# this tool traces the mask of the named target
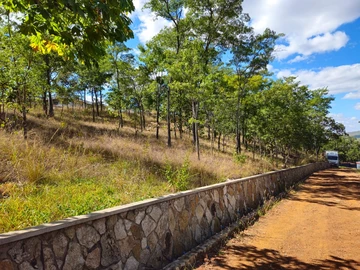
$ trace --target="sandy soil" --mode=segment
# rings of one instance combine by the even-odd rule
[[[205,263],[196,269],[360,269],[360,174],[353,169],[331,169],[313,174],[296,192],[292,192],[288,198],[283,200],[264,216],[260,218],[256,224],[229,241],[226,246],[215,254],[211,254],[205,259]]]

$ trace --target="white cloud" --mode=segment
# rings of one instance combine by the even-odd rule
[[[291,70],[285,69],[282,70],[278,71],[277,75],[275,75],[279,78],[294,76],[297,76],[293,74]]]
[[[287,69],[279,71],[276,76],[279,78],[291,76],[295,76],[302,84],[307,85],[312,89],[322,88],[327,87],[331,95],[332,94],[336,94],[350,92],[354,92],[360,91],[360,64],[354,64],[352,65],[346,65],[335,67],[327,67],[317,70],[301,70],[293,72]]]
[[[346,94],[343,98],[344,99],[360,99],[360,91],[356,92],[351,92]]]
[[[171,22],[168,21],[162,18],[156,18],[156,15],[148,9],[143,9],[144,4],[148,1],[145,0],[134,0],[133,2],[135,7],[135,11],[130,15],[131,20],[139,19],[140,23],[134,30],[135,36],[136,34],[141,43],[145,43],[151,39],[154,36],[160,32],[160,30],[167,26],[171,26]]]
[[[360,103],[356,103],[355,107],[353,107],[357,110],[360,110]]]
[[[351,22],[360,17],[360,0],[348,0],[340,2],[337,0],[304,0],[300,1],[294,0],[250,0],[244,2],[244,12],[249,13],[252,18],[251,24],[254,28],[256,32],[261,32],[267,27],[278,32],[287,35],[284,39],[285,44],[277,46],[277,58],[284,59],[294,54],[298,54],[301,56],[308,56],[317,53],[322,53],[335,50],[338,50],[347,44],[349,38],[343,31],[335,31],[342,25]],[[301,58],[296,59],[301,61]]]
[[[301,54],[301,56],[297,56],[292,62],[298,62],[307,59],[311,55],[315,53],[322,53],[332,51],[336,51],[340,49],[345,46],[349,39],[349,38],[344,32],[338,31],[334,33],[326,33],[322,35],[318,35],[312,38],[307,38],[296,36],[290,36],[286,38],[289,45],[283,45],[283,44],[275,46],[275,54],[278,59],[285,59],[290,56],[294,54]]]
[[[360,129],[360,125],[359,120],[357,117],[347,117],[340,113],[338,114],[329,114],[330,117],[334,118],[335,121],[340,123],[344,124],[345,128],[346,128],[346,132],[350,132],[357,131]]]
[[[294,63],[302,61],[308,59],[308,56],[301,56],[299,55],[294,58],[288,61],[288,63]]]

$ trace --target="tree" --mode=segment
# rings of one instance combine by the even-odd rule
[[[240,139],[241,135],[241,124],[243,131],[243,139],[246,135],[244,132],[246,129],[245,125],[244,106],[243,102],[247,94],[246,89],[248,83],[251,78],[256,75],[265,73],[267,69],[267,66],[273,58],[272,54],[275,46],[275,42],[281,35],[277,34],[273,31],[269,29],[266,29],[263,34],[254,34],[251,29],[246,28],[244,34],[239,36],[232,41],[231,50],[233,56],[231,63],[235,68],[238,80],[238,86],[236,108],[236,152],[241,153],[241,143]]]
[[[3,64],[2,71],[3,76],[5,76],[2,81],[2,100],[9,107],[14,109],[14,118],[16,111],[20,111],[22,116],[22,126],[24,139],[27,139],[27,134],[28,130],[27,125],[27,111],[31,100],[31,96],[35,96],[39,90],[37,83],[40,79],[41,70],[40,72],[41,62],[38,56],[30,48],[28,39],[21,34],[14,32],[14,27],[8,19],[8,24],[5,26],[0,28],[0,47],[5,49],[0,51],[0,59]]]
[[[31,45],[34,49],[43,53],[54,51],[61,55],[69,53],[88,64],[92,61],[96,61],[98,57],[105,53],[105,41],[116,42],[114,41],[122,42],[133,37],[133,33],[129,26],[132,22],[126,15],[134,10],[134,6],[131,0],[108,0],[105,5],[103,1],[96,1],[80,0],[76,1],[68,0],[61,0],[55,1],[45,0],[40,2],[31,0],[3,0],[0,4],[0,8],[4,9],[6,14],[20,13],[24,15],[20,17],[20,32],[30,37]]]
[[[134,56],[129,53],[129,49],[122,43],[115,43],[108,48],[108,52],[110,64],[113,75],[111,82],[111,86],[110,91],[108,98],[108,102],[111,107],[118,112],[119,122],[119,128],[122,128],[124,124],[122,112],[124,108],[124,99],[125,89],[127,88],[128,78],[126,74],[128,70],[132,69],[132,64],[134,64]]]

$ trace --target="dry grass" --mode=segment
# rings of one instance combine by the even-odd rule
[[[127,126],[118,131],[116,119],[104,117],[97,123],[89,122],[89,115],[79,110],[65,112],[54,119],[46,119],[38,112],[29,114],[29,141],[23,141],[20,131],[10,134],[0,129],[0,149],[2,154],[0,158],[0,232],[18,229],[71,216],[161,195],[179,190],[197,187],[223,181],[229,178],[237,178],[272,170],[274,166],[265,160],[253,160],[247,155],[239,164],[230,152],[212,151],[208,141],[202,140],[201,160],[197,159],[189,135],[185,135],[183,139],[173,139],[173,148],[167,148],[165,128],[160,130],[160,139],[156,140],[152,122],[148,122],[148,129],[142,132],[136,131],[127,117]],[[231,140],[226,143],[231,146]]]

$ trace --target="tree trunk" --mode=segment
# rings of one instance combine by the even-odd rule
[[[211,152],[213,153],[215,138],[215,131],[214,127],[212,127],[211,138]]]
[[[139,122],[140,126],[140,130],[142,133],[143,129],[143,125],[142,120],[143,120],[142,115],[142,111],[140,107],[139,108],[139,120],[140,124]]]
[[[238,93],[237,103],[236,118],[236,152],[237,154],[241,153],[241,148],[240,131],[240,98],[240,93]]]
[[[182,139],[183,130],[182,129],[182,120],[183,122],[182,117],[182,111],[180,107],[179,114],[179,129],[180,139]]]
[[[92,89],[91,92],[92,106],[92,114],[93,122],[95,122],[95,110],[94,95],[94,89]]]
[[[160,84],[159,82],[157,91],[156,106],[156,139],[159,139],[159,128],[160,124],[159,124],[160,108]]]
[[[54,117],[54,112],[52,96],[51,91],[51,69],[50,64],[49,55],[45,55],[46,71],[47,83],[48,89],[49,107],[49,112],[48,116],[50,117]]]
[[[42,99],[43,101],[43,110],[45,114],[46,118],[48,116],[48,112],[47,101],[47,92],[48,91],[44,90]]]
[[[222,143],[223,147],[223,152],[225,152],[225,137],[227,136],[223,135]]]
[[[210,123],[208,123],[208,127],[206,128],[208,128],[208,132],[207,137],[209,141],[211,138],[211,128]]]
[[[93,89],[94,94],[95,98],[96,110],[96,116],[100,117],[98,116],[100,116],[99,110],[98,97],[98,95],[97,90]]]
[[[123,118],[121,106],[118,113],[119,119],[119,128],[123,128]]]
[[[53,102],[51,91],[50,89],[48,93],[49,95],[49,117],[54,117],[54,113]]]
[[[194,128],[195,148],[197,153],[198,159],[199,161],[200,159],[200,149],[199,142],[198,125],[197,119],[198,117],[198,102],[193,100],[192,103],[192,110],[194,122]]]
[[[86,89],[84,89],[83,94],[84,94],[83,99],[83,106],[85,110],[86,108]]]
[[[145,112],[144,107],[142,103],[141,104],[141,109],[142,115],[141,113],[142,119],[143,128],[145,131],[146,127],[145,114]]]
[[[23,134],[25,141],[27,138],[27,118],[26,107],[24,104],[22,107],[22,113],[23,119],[22,123],[23,127]]]
[[[218,150],[220,153],[221,149],[221,134],[222,136],[221,131],[218,136]]]
[[[174,129],[174,134],[175,140],[177,138],[176,127],[176,114],[174,110],[173,115]]]
[[[171,122],[170,115],[171,117],[170,108],[170,88],[171,87],[167,86],[167,129],[168,137],[167,146],[170,147],[171,147]]]
[[[24,85],[23,87],[23,98],[22,113],[23,119],[22,123],[23,127],[23,134],[25,141],[27,138],[27,131],[28,133],[27,126],[27,119],[26,102],[26,89]]]
[[[196,122],[192,123],[192,129],[193,141],[193,145],[196,146],[196,137],[195,133],[196,133],[195,123]]]
[[[124,123],[122,111],[120,108],[120,125],[122,129],[124,125]]]
[[[254,139],[253,144],[253,160],[255,160],[255,156],[256,146],[256,142]]]
[[[100,88],[100,112],[103,112],[103,98],[102,91]]]

